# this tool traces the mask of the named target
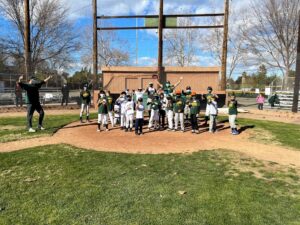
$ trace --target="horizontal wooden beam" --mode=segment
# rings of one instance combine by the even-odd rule
[[[164,29],[213,29],[222,28],[225,26],[221,25],[213,25],[211,26],[184,26],[168,27],[164,27]],[[96,29],[101,30],[131,30],[148,29],[158,29],[158,27],[99,27]]]
[[[102,15],[104,16],[97,16],[97,19],[122,19],[139,18],[158,18],[158,15],[140,15],[122,16],[106,16]],[[164,15],[164,17],[215,17],[224,16],[224,13],[214,13],[212,14],[176,14]]]

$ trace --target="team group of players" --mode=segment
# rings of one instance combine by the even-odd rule
[[[111,128],[117,125],[126,132],[130,132],[134,129],[136,135],[143,135],[144,116],[148,112],[149,117],[148,126],[148,130],[164,130],[165,128],[169,131],[178,131],[185,132],[185,122],[190,123],[192,133],[199,134],[198,120],[200,111],[200,100],[188,85],[184,91],[175,91],[176,87],[181,83],[182,77],[178,82],[173,85],[168,81],[163,85],[157,81],[158,90],[155,89],[153,83],[149,83],[149,86],[145,90],[141,89],[129,93],[129,90],[122,92],[117,99],[113,99],[109,91],[100,91],[97,102],[98,108],[98,123],[97,130],[99,133],[103,129],[109,131],[108,123],[110,120]],[[205,125],[209,120],[209,132],[213,133],[217,131],[216,121],[218,113],[218,107],[217,102],[218,96],[212,93],[212,87],[207,88],[208,93],[200,97],[206,100]],[[80,120],[83,122],[82,116],[84,111],[86,110],[87,121],[89,121],[89,107],[91,100],[91,94],[89,90],[89,84],[85,84],[80,94],[82,105],[81,103]],[[237,114],[237,102],[234,96],[231,96],[228,106],[229,110],[229,120],[231,132],[234,136],[238,134],[237,128],[235,122]],[[145,104],[144,100],[144,95],[148,96]],[[167,117],[167,123],[164,122]]]

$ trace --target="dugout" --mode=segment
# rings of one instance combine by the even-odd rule
[[[224,105],[225,97],[225,91],[220,91],[220,67],[164,67],[164,75],[167,81],[168,80],[174,85],[182,76],[183,79],[179,86],[175,89],[184,90],[187,86],[191,86],[192,90],[197,92],[197,94],[205,94],[207,91],[207,87],[210,86],[214,89],[214,93],[219,94],[219,101],[220,106]],[[103,90],[109,90],[113,96],[119,95],[123,91],[127,89],[132,90],[136,90],[139,88],[145,89],[151,81],[154,83],[155,88],[157,88],[155,80],[156,82],[157,67],[118,67],[115,66],[111,67],[102,67],[103,83]],[[94,96],[96,98],[98,91],[95,91]],[[96,101],[94,98],[94,103]]]

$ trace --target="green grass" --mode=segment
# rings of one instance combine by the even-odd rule
[[[300,150],[300,125],[276,122],[249,119],[245,119],[241,118],[242,119],[238,119],[239,125],[243,127],[252,126],[254,126],[254,131],[260,129],[261,129],[265,130],[269,132],[274,136],[273,140],[270,140],[270,144],[272,144],[272,142],[278,142],[285,146],[294,148]]]
[[[44,121],[44,127],[47,129],[44,131],[38,131],[35,133],[31,133],[27,132],[26,123],[26,116],[24,113],[24,117],[6,117],[0,118],[0,142],[6,142],[32,138],[44,136],[48,136],[52,134],[62,127],[72,122],[80,120],[78,115],[53,115],[45,116]],[[33,127],[37,127],[38,121],[38,116],[35,116],[33,120]],[[90,118],[95,118],[96,114],[92,114]]]
[[[278,181],[275,176],[277,172],[267,172],[272,174],[272,180],[256,178],[251,172],[240,172],[232,163],[232,153],[210,152],[202,152],[184,155],[137,155],[94,152],[63,145],[53,145],[16,152],[0,154],[0,224],[59,224],[116,224],[135,224],[172,225],[176,224],[215,225],[239,225],[243,224],[260,225],[266,224],[275,225],[291,225],[300,224],[300,207],[299,180],[295,179],[292,184],[284,181],[282,170]],[[298,176],[294,171],[290,170],[285,176]],[[185,195],[180,195],[177,191],[186,191]],[[235,175],[231,175],[230,171],[235,171]],[[241,160],[246,162],[250,160]]]

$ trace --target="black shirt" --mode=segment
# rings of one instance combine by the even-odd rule
[[[27,91],[27,104],[35,104],[39,103],[39,90],[41,87],[45,82],[43,81],[39,82],[41,83],[31,84],[27,84],[20,82],[19,81],[19,85],[21,86],[21,88]]]

